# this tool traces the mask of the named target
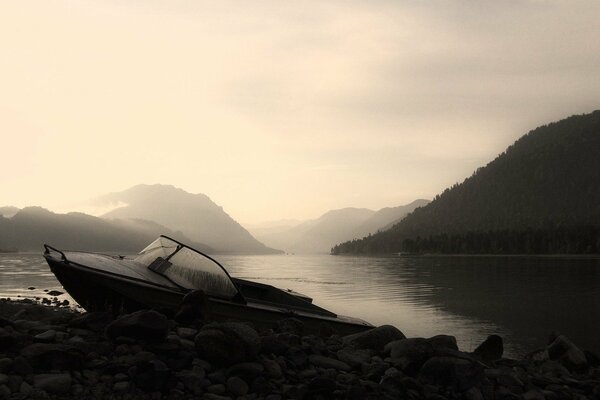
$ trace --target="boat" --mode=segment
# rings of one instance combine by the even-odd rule
[[[303,322],[306,332],[316,332],[324,328],[343,335],[369,330],[374,326],[360,319],[339,315],[313,304],[311,297],[289,290],[284,290],[262,283],[231,277],[225,268],[212,257],[167,236],[161,235],[134,257],[61,250],[44,243],[44,256],[51,270],[67,292],[87,311],[110,311],[116,314],[133,312],[142,309],[155,309],[173,316],[180,308],[185,296],[191,293],[201,293],[204,303],[203,312],[210,321],[248,321],[258,328],[271,328],[276,322],[286,318],[293,317]]]

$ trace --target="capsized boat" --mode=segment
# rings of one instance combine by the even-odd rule
[[[193,291],[201,290],[205,295],[209,319],[217,321],[249,321],[259,328],[270,328],[276,321],[290,317],[300,319],[308,331],[316,331],[324,325],[341,334],[355,333],[373,328],[368,322],[355,318],[338,315],[312,303],[312,298],[290,290],[282,290],[266,284],[231,277],[224,267],[213,258],[174,239],[162,235],[133,258],[76,251],[61,251],[45,243],[44,256],[51,270],[68,293],[87,311],[132,312],[139,309],[150,308],[174,313],[178,310],[185,295]]]

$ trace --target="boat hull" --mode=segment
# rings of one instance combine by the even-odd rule
[[[189,291],[160,285],[114,274],[91,267],[57,259],[51,256],[45,256],[51,270],[68,293],[87,311],[110,311],[116,314],[127,313],[142,309],[155,309],[172,316],[177,312],[185,295]],[[290,317],[296,318],[302,321],[307,332],[318,332],[323,329],[330,330],[342,335],[350,334],[372,329],[373,326],[359,319],[341,316],[330,313],[320,315],[301,309],[286,308],[285,305],[269,304],[248,298],[246,304],[209,297],[205,312],[210,320],[219,321],[243,321],[250,322],[258,329],[270,329],[277,321]]]

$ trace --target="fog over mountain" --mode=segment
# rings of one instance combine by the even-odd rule
[[[4,207],[0,207],[0,216],[2,216],[8,218],[9,218],[15,215],[19,210],[19,208],[12,206],[2,206]]]
[[[176,232],[154,222],[141,220],[109,220],[80,213],[59,214],[40,207],[28,207],[18,211],[12,218],[0,217],[0,249],[5,250],[33,251],[40,252],[44,243],[63,249],[131,253],[137,253],[152,241],[160,234],[165,234],[181,241],[185,242],[202,251],[209,252],[214,251],[208,246],[191,240],[180,232]]]
[[[333,245],[342,241],[359,238],[375,232],[397,222],[416,208],[425,205],[430,201],[420,199],[404,206],[384,208],[378,211],[362,208],[347,208],[329,211],[318,218],[293,226],[268,226],[264,228],[251,229],[252,233],[260,240],[269,245],[289,252],[300,253],[328,253]]]
[[[280,251],[268,247],[258,241],[243,227],[226,213],[223,208],[214,203],[209,197],[203,194],[192,194],[170,185],[138,185],[121,192],[111,193],[94,200],[94,205],[99,206],[125,204],[101,216],[108,219],[123,219],[140,218],[154,221],[171,229],[179,230],[191,239],[211,246],[216,252],[262,254],[276,253]]]

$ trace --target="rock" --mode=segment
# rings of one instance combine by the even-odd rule
[[[164,315],[152,310],[142,310],[129,314],[125,315],[112,322],[107,326],[105,331],[107,336],[112,339],[122,336],[153,342],[163,341],[167,336],[169,328],[169,324],[167,319]]]
[[[337,386],[335,381],[331,379],[326,377],[322,377],[318,376],[310,380],[307,386],[309,395],[318,395],[327,396],[333,393]]]
[[[233,364],[248,360],[254,359],[257,355],[260,347],[260,338],[255,330],[244,324],[238,323],[215,323],[204,326],[196,336],[195,341],[196,348],[201,357],[212,363],[223,365]]]
[[[382,389],[389,395],[393,396],[395,398],[406,398],[406,388],[403,383],[403,375],[396,371],[397,372],[388,373],[386,372],[382,378],[379,384]]]
[[[220,395],[226,394],[227,388],[224,384],[214,384],[209,386],[205,389],[210,393]]]
[[[0,399],[4,400],[5,399],[9,399],[11,396],[11,391],[8,387],[4,385],[0,385]]]
[[[164,391],[171,376],[171,372],[164,362],[157,360],[152,360],[150,361],[142,362],[135,366],[131,372],[136,386],[144,390],[153,392],[156,391]]]
[[[177,335],[182,338],[187,339],[193,339],[196,335],[198,332],[196,329],[183,327],[178,327],[176,330]]]
[[[501,337],[497,335],[490,335],[473,351],[473,356],[480,360],[485,362],[489,362],[501,359],[503,354],[503,341]]]
[[[346,336],[343,338],[344,342],[351,344],[357,348],[365,349],[365,348],[374,350],[378,352],[382,351],[389,342],[406,338],[402,332],[393,326],[389,325],[382,325],[382,326],[358,333]]]
[[[202,397],[203,400],[232,400],[232,398],[228,396],[224,396],[212,393],[205,393]]]
[[[10,327],[14,327],[14,323],[11,321],[7,319],[0,317],[0,328],[3,328],[8,326]]]
[[[80,316],[74,318],[69,322],[69,326],[73,328],[87,329],[91,331],[98,332],[103,331],[109,323],[111,323],[114,319],[110,312],[88,312]]]
[[[248,381],[252,380],[264,372],[264,368],[262,364],[255,362],[242,362],[234,365],[227,369],[227,376],[235,376],[242,377]]]
[[[52,290],[46,293],[51,296],[58,296],[63,294],[65,292],[63,292],[56,290]]]
[[[20,354],[35,368],[51,370],[72,370],[81,368],[85,357],[82,351],[71,345],[60,344],[34,343],[22,349]]]
[[[248,393],[249,388],[247,383],[239,377],[233,376],[234,377],[230,377],[227,381],[227,388],[230,392],[236,396],[242,396]]]
[[[8,380],[8,375],[7,375],[0,373],[0,385],[4,385],[8,383],[9,379]]]
[[[385,347],[385,351],[390,353],[391,358],[395,360],[396,365],[409,375],[414,376],[425,362],[432,357],[436,355],[436,350],[428,339],[421,338],[411,338],[391,342]]]
[[[17,356],[12,362],[11,367],[12,372],[18,375],[25,376],[33,373],[33,368],[29,362],[25,358],[21,356]]]
[[[46,343],[50,343],[54,341],[55,341],[57,332],[56,331],[51,329],[41,333],[34,336],[34,340],[38,342]]]
[[[268,335],[261,337],[260,349],[260,353],[267,354],[279,355],[283,355],[287,352],[291,345],[280,339],[279,335]]]
[[[315,354],[311,354],[309,357],[309,362],[313,365],[324,368],[332,368],[338,370],[345,371],[349,371],[352,369],[349,365],[342,361],[327,357]]]
[[[183,383],[185,388],[193,394],[198,395],[202,394],[203,382],[205,375],[204,370],[200,369],[198,370],[186,371],[182,371],[177,373],[177,378]]]
[[[282,332],[291,333],[302,337],[304,330],[304,323],[296,318],[287,318],[285,319],[279,320],[276,324],[277,331]]]
[[[547,348],[549,359],[558,361],[571,371],[576,372],[582,372],[588,369],[587,359],[583,351],[576,346],[564,335],[559,335]]]
[[[185,295],[179,308],[174,318],[178,323],[187,324],[191,323],[197,320],[206,320],[210,313],[208,300],[206,294],[201,290],[193,290]]]
[[[11,348],[15,345],[16,341],[16,337],[8,330],[3,328],[0,328],[0,351],[3,351],[7,349]]]
[[[352,367],[358,367],[363,364],[368,363],[373,355],[373,351],[369,349],[356,349],[348,347],[342,349],[337,352],[337,357],[340,361],[344,362]]]
[[[0,373],[2,373],[8,371],[11,366],[13,361],[9,358],[5,357],[7,358],[0,358]]]
[[[118,392],[124,392],[130,389],[130,383],[127,381],[120,381],[113,384],[113,391]]]
[[[264,359],[262,362],[264,369],[265,375],[270,378],[277,379],[281,377],[283,373],[283,372],[279,363],[273,360],[268,359]]]
[[[57,374],[53,373],[54,374],[39,374],[34,376],[34,387],[45,391],[49,393],[56,394],[62,394],[69,393],[71,387],[72,381],[71,376],[67,373],[61,373]]]
[[[446,335],[437,335],[426,340],[432,345],[432,347],[437,349],[442,348],[458,351],[458,348],[456,339],[454,336]]]
[[[478,384],[483,379],[483,368],[479,365],[469,360],[451,357],[433,357],[426,361],[421,368],[419,372],[419,378],[422,382],[438,386],[452,387],[460,391],[465,391]]]

